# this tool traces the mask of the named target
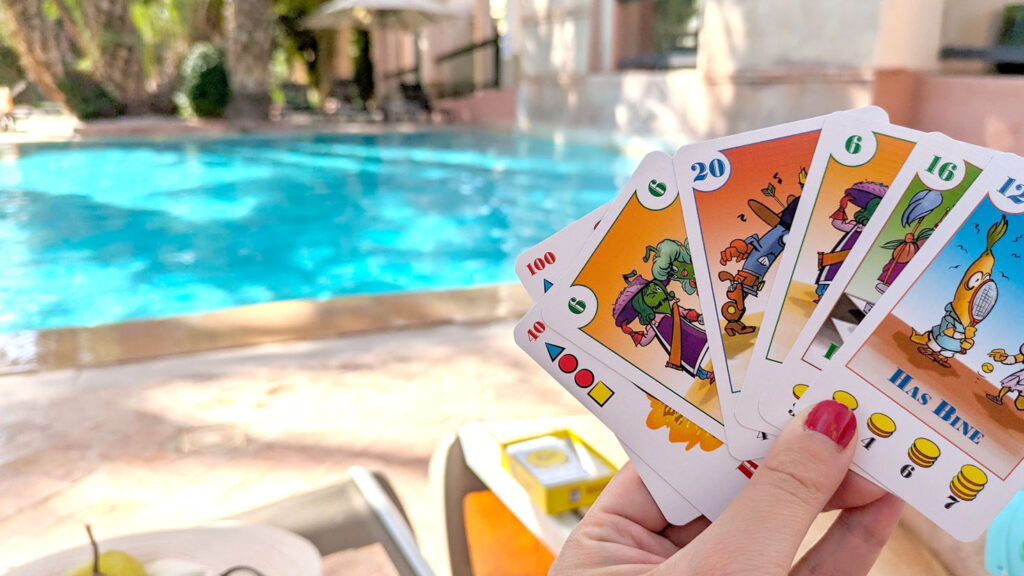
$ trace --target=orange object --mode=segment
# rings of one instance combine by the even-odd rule
[[[681,360],[682,348],[682,343],[681,328],[680,324],[681,320],[679,316],[678,306],[678,302],[673,302],[671,306],[671,312],[673,324],[672,327],[672,340],[670,350],[670,355],[669,360],[666,366],[678,369],[682,368]]]
[[[547,574],[554,560],[554,556],[512,513],[491,490],[466,493],[463,502],[464,523],[470,560],[474,576],[542,576]]]

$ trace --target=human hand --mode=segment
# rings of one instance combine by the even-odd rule
[[[734,239],[727,248],[722,251],[720,257],[720,264],[723,265],[734,259],[738,263],[746,259],[752,250],[752,246],[743,240],[739,239]]]
[[[633,575],[664,574],[694,575],[713,574],[773,576],[823,574],[850,576],[867,574],[901,516],[903,502],[848,469],[855,451],[856,422],[852,411],[829,399],[798,415],[782,431],[751,480],[713,525],[703,517],[684,526],[669,525],[631,464],[618,473],[568,539],[551,570],[550,575],[607,574]],[[839,508],[843,510],[834,524],[794,567],[793,559],[812,522],[820,511]]]

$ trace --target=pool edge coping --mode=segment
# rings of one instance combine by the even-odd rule
[[[323,300],[295,299],[235,307],[201,314],[135,321],[90,327],[75,327],[13,333],[0,336],[0,376],[65,369],[77,369],[137,362],[159,358],[294,340],[311,340],[451,324],[477,324],[519,318],[533,305],[525,291],[519,284],[509,283],[465,289],[408,292],[379,295],[356,295]]]

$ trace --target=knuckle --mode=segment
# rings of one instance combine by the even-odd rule
[[[880,550],[888,542],[889,531],[880,529],[877,524],[853,520],[853,517],[847,514],[840,514],[835,523],[851,538],[859,542],[867,548],[873,550]]]
[[[767,458],[758,469],[756,475],[761,475],[761,481],[776,491],[802,503],[810,501],[825,500],[832,495],[826,479],[798,459],[781,457],[779,458]]]

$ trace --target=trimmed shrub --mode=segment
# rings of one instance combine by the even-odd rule
[[[71,70],[66,72],[65,76],[59,80],[58,87],[65,96],[65,102],[69,109],[80,119],[87,120],[117,117],[125,112],[125,105],[112,96],[101,84],[91,77],[81,72]]]
[[[221,117],[230,100],[231,95],[228,75],[223,52],[208,43],[197,43],[191,47],[182,63],[180,97],[177,99],[185,116],[192,115],[202,117]]]

